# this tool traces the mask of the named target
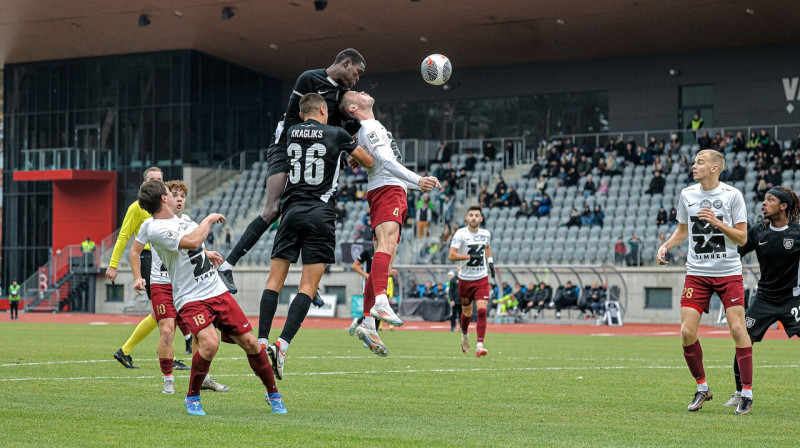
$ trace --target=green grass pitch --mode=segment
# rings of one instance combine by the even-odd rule
[[[232,388],[227,394],[204,392],[203,403],[208,417],[188,417],[182,402],[188,382],[188,372],[176,372],[176,395],[163,395],[155,348],[158,334],[153,332],[132,354],[140,370],[126,370],[111,357],[134,328],[128,325],[31,324],[2,322],[0,328],[0,446],[170,446],[271,447],[538,446],[792,446],[796,438],[798,407],[797,379],[800,344],[792,340],[769,340],[755,345],[754,407],[751,415],[733,416],[733,410],[722,406],[733,389],[731,367],[734,350],[730,338],[702,339],[708,379],[716,397],[697,413],[686,412],[695,385],[685,365],[678,337],[618,337],[506,334],[487,334],[488,358],[460,354],[458,333],[407,331],[381,332],[390,352],[389,358],[377,358],[344,330],[302,329],[289,350],[284,381],[277,382],[290,414],[273,416],[264,400],[264,390],[238,347],[223,344],[211,368],[212,376]]]

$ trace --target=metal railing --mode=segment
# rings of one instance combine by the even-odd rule
[[[235,154],[219,164],[207,173],[199,177],[195,183],[196,187],[194,195],[198,198],[204,196],[218,188],[226,181],[238,174],[246,170],[251,168],[254,163],[262,163],[266,161],[267,148],[259,150],[246,150]]]
[[[531,163],[536,155],[534,148],[528,148],[525,137],[503,137],[501,138],[445,140],[402,139],[397,142],[404,164],[410,168],[419,169],[427,168],[436,157],[439,150],[439,143],[444,142],[453,155],[474,153],[479,160],[487,143],[492,143],[496,151],[496,160],[503,162],[503,168],[513,168],[516,164]],[[505,157],[506,150],[505,146],[507,142],[511,142],[513,149],[510,153],[511,157]]]
[[[32,171],[55,170],[70,169],[112,171],[116,169],[112,163],[112,152],[93,149],[82,149],[70,147],[63,148],[51,148],[31,149],[21,150],[22,155],[21,164],[16,169],[20,171]]]

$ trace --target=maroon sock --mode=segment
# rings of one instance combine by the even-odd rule
[[[387,291],[389,268],[391,261],[391,256],[389,253],[381,252],[375,252],[372,263],[370,275],[373,277],[373,291],[375,295],[386,294]]]
[[[256,354],[248,354],[247,357],[252,370],[259,377],[266,388],[268,393],[274,393],[278,392],[274,377],[272,368],[268,361],[268,357],[264,349],[262,349]]]
[[[741,383],[743,388],[750,388],[752,385],[753,368],[752,351],[752,345],[751,347],[741,348],[736,348],[736,359],[739,367]]]
[[[172,375],[173,371],[173,361],[172,359],[164,358],[159,358],[159,362],[161,370],[164,376]]]
[[[478,309],[477,314],[477,342],[483,343],[486,330],[487,323],[486,319],[487,315],[487,309]]]
[[[176,319],[176,324],[177,326],[180,330],[184,337],[191,334],[189,328],[189,326],[179,317],[177,318]]]
[[[467,315],[466,313],[462,313],[460,318],[461,322],[461,329],[463,334],[467,334],[468,332],[469,325],[471,320],[471,314]]]
[[[373,268],[367,278],[365,284],[363,299],[363,316],[369,316],[371,308],[375,305],[375,296],[372,282],[373,278],[374,268]]]
[[[187,396],[196,396],[200,395],[202,384],[209,371],[211,361],[203,358],[200,354],[198,349],[194,354],[192,360],[189,387],[187,394]]]
[[[705,376],[703,364],[703,352],[698,339],[694,344],[687,346],[683,346],[685,359],[690,371],[692,375],[698,383],[702,383],[705,380]]]

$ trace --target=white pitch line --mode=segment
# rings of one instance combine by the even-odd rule
[[[515,371],[585,371],[651,369],[686,369],[685,365],[678,366],[584,366],[568,367],[564,366],[536,367],[492,368],[481,368],[459,369],[455,368],[441,369],[412,369],[345,371],[308,372],[292,374],[292,376],[335,376],[383,374],[416,373],[444,373],[467,372],[492,372]],[[58,381],[92,380],[141,379],[161,379],[161,375],[145,375],[141,376],[93,376],[71,377],[34,377],[12,378],[0,378],[0,382],[43,381],[41,380]],[[760,369],[765,368],[771,369],[794,368],[800,367],[800,365],[764,365],[756,366]],[[252,377],[252,374],[215,374],[214,377]],[[731,369],[730,365],[721,365],[719,366],[705,366],[711,369]]]

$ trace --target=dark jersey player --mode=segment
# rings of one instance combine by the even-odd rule
[[[779,320],[782,324],[788,337],[800,335],[800,223],[800,199],[796,193],[789,188],[778,186],[770,189],[766,194],[762,207],[762,213],[766,221],[749,229],[747,243],[737,250],[743,256],[755,250],[761,273],[755,298],[746,311],[746,325],[748,333],[753,343],[761,341],[770,326]],[[738,363],[734,359],[734,373],[737,391],[725,405],[736,406],[741,401],[742,387]]]
[[[296,82],[289,99],[287,110],[283,121],[279,126],[276,141],[268,148],[268,176],[266,182],[266,203],[259,216],[253,219],[220,268],[219,273],[231,293],[236,293],[237,289],[233,280],[232,271],[238,260],[250,250],[279,215],[280,200],[287,182],[287,174],[290,170],[291,162],[287,153],[287,130],[303,121],[300,115],[300,101],[302,96],[308,93],[315,93],[322,96],[330,113],[337,111],[337,105],[343,93],[353,87],[365,70],[365,62],[363,56],[355,49],[345,49],[337,55],[333,64],[326,69],[309,70],[300,75]],[[333,117],[328,123],[336,125],[342,122],[342,117]]]
[[[334,263],[336,209],[335,204],[340,166],[339,159],[343,152],[350,154],[361,166],[372,168],[372,159],[363,148],[359,147],[344,129],[327,125],[328,117],[328,107],[324,98],[316,93],[308,93],[300,100],[300,114],[305,121],[288,129],[287,150],[290,166],[286,188],[281,201],[281,222],[274,241],[269,276],[260,302],[259,343],[266,345],[279,297],[291,264],[296,262],[302,253],[303,268],[297,295],[290,304],[285,324],[279,339],[267,347],[276,377],[282,380],[284,358],[289,345],[304,320],[327,264]]]

